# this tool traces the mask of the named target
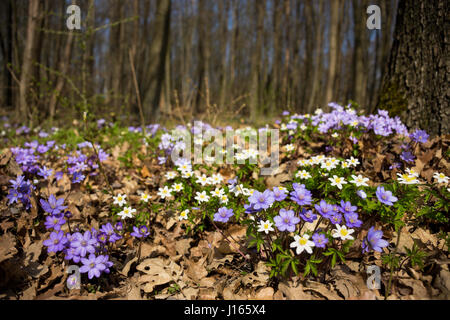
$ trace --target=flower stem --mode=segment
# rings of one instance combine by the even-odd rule
[[[388,297],[391,289],[393,274],[394,268],[394,264],[392,260],[391,259],[390,268],[390,274],[387,288],[385,294],[385,299],[386,301]],[[401,230],[402,228],[400,227],[397,232],[397,238],[396,245],[394,249],[393,256],[394,258],[397,253],[398,248],[401,234]]]

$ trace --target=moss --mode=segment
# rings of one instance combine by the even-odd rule
[[[395,82],[391,81],[389,84],[384,87],[380,95],[380,99],[379,101],[378,108],[388,111],[390,116],[401,116],[402,113],[407,110],[408,103],[405,95],[399,87]]]

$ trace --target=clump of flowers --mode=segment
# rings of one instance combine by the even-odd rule
[[[24,205],[26,210],[31,209],[31,200],[30,198],[35,187],[30,181],[25,179],[24,175],[20,175],[14,180],[10,180],[11,186],[7,196],[8,200],[8,204],[16,203],[19,201]]]

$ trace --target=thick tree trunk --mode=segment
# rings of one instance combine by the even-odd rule
[[[387,71],[383,81],[378,107],[387,110],[393,115],[401,115],[407,126],[411,128],[419,127],[434,135],[449,133],[450,108],[448,84],[450,80],[450,66],[447,59],[450,55],[448,48],[448,33],[449,27],[447,17],[449,16],[448,1],[444,0],[425,1],[417,0],[409,1],[401,0],[399,3],[396,26],[392,48]]]

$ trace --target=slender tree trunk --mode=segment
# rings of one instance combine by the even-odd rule
[[[161,0],[157,2],[154,26],[154,36],[150,47],[149,58],[150,63],[149,68],[149,86],[144,99],[144,114],[147,119],[151,118],[155,120],[159,118],[159,109],[160,101],[165,74],[166,58],[168,51],[168,46],[170,26],[171,0]]]
[[[367,38],[366,33],[367,31],[365,19],[361,19],[361,14],[366,6],[360,6],[360,0],[353,0],[353,11],[355,27],[354,32],[354,59],[352,67],[352,75],[354,96],[350,98],[365,107],[365,96],[367,85],[367,76],[368,62],[366,59],[365,50],[367,50]]]
[[[308,104],[307,113],[311,112],[315,104],[321,105],[322,99],[318,98],[321,85],[321,80],[323,61],[323,51],[322,47],[324,39],[323,32],[324,28],[324,24],[320,17],[323,17],[324,11],[324,1],[320,0],[319,5],[319,17],[317,26],[316,31],[315,43],[316,47],[316,64],[314,68],[312,79],[312,87]]]
[[[65,79],[63,75],[67,75],[70,62],[71,53],[73,38],[73,32],[69,32],[66,42],[63,55],[60,60],[58,69],[61,74],[57,76],[56,85],[54,90],[51,96],[49,104],[49,108],[50,118],[53,119],[55,114],[57,101],[59,96],[63,89],[65,83]]]
[[[12,17],[13,14],[11,0],[6,0],[4,4],[6,8],[5,7],[6,23],[6,30],[4,50],[4,62],[5,66],[3,69],[4,71],[4,104],[8,107],[13,107],[13,97],[12,88],[13,84],[11,72],[6,67],[8,65],[12,65],[13,40]]]
[[[261,54],[262,45],[264,14],[264,10],[265,6],[263,1],[256,1],[254,10],[256,19],[256,40],[253,47],[252,51],[251,66],[250,100],[249,104],[250,110],[250,117],[252,121],[255,121],[258,114],[259,97],[258,93],[259,85],[259,78]]]
[[[393,43],[386,76],[384,78],[378,107],[389,111],[393,115],[401,115],[409,128],[419,127],[434,135],[445,134],[449,133],[450,119],[450,109],[449,105],[450,91],[448,85],[450,78],[448,59],[450,55],[449,49],[448,18],[450,14],[447,0],[426,1],[414,0],[407,1],[400,0],[399,5]]]
[[[27,120],[29,115],[29,108],[27,100],[28,92],[30,83],[30,78],[32,74],[33,64],[35,61],[35,57],[33,57],[33,50],[35,39],[35,31],[39,14],[39,0],[30,0],[28,7],[28,16],[27,29],[23,59],[20,81],[19,86],[19,110],[20,116],[23,120]]]
[[[328,76],[326,92],[326,103],[332,102],[336,95],[334,94],[336,73],[338,56],[338,51],[340,51],[338,40],[339,36],[339,16],[340,0],[333,0],[331,3],[331,20],[330,25],[329,48],[329,55]]]

